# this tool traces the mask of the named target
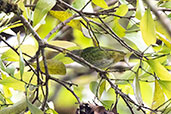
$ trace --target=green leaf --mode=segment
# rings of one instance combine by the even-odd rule
[[[46,35],[54,28],[55,28],[55,27],[58,23],[59,21],[54,17],[50,15],[47,15],[45,19],[46,23],[41,25],[38,29],[37,32],[41,38],[45,38]],[[58,31],[54,33],[49,37],[51,38],[48,38],[48,41],[52,39],[53,37],[54,39],[54,37],[57,33]]]
[[[23,82],[16,80],[15,79],[11,77],[7,77],[7,78],[0,80],[0,84],[2,84],[4,86],[14,88],[12,89],[17,90],[24,91],[25,90],[25,86],[24,88],[25,84]]]
[[[2,54],[1,59],[8,61],[18,61],[19,59],[18,54],[17,56],[17,52],[16,54],[12,49],[10,49],[6,51]]]
[[[91,91],[95,96],[97,92],[97,90],[98,85],[97,81],[92,81],[89,85],[89,87]]]
[[[161,5],[161,7],[170,8],[171,8],[171,1],[167,1],[169,2],[165,2],[165,3]]]
[[[24,72],[25,63],[22,55],[21,49],[20,51],[19,64],[20,72],[21,80]]]
[[[143,105],[143,100],[142,99],[140,86],[139,82],[138,75],[135,75],[135,77],[133,83],[133,88],[135,97],[138,103],[138,104]]]
[[[105,108],[106,109],[110,109],[111,107],[114,103],[114,101],[112,100],[103,100],[101,101],[102,103]]]
[[[0,68],[2,71],[6,71],[6,67],[0,58]]]
[[[114,21],[114,25],[113,30],[118,36],[122,38],[123,37],[125,36],[125,32],[126,30],[119,24],[119,20],[117,19],[115,20]]]
[[[66,73],[66,68],[64,64],[60,61],[53,59],[50,59],[46,60],[46,61],[49,73],[50,74],[61,75],[65,75]],[[43,61],[41,61],[39,65],[40,65],[40,69],[44,72],[45,72],[45,69]],[[34,66],[32,67],[36,67],[36,63],[32,64]]]
[[[33,18],[33,26],[37,25],[43,18],[44,20],[44,18],[53,6],[55,5],[56,1],[57,0],[39,0],[36,5]]]
[[[161,86],[158,81],[155,81],[155,88],[153,100],[152,107],[152,109],[155,109],[156,108],[165,102],[165,97]]]
[[[98,92],[99,90],[99,97],[101,97],[101,96],[104,91],[106,87],[106,81],[103,81],[100,86]]]
[[[140,24],[140,28],[142,35],[142,37],[144,41],[148,46],[152,44],[155,44],[156,42],[155,26],[155,24],[151,14],[150,9],[147,9],[144,15],[141,20]]]
[[[65,64],[69,64],[75,62],[69,57],[65,57],[67,56],[62,53],[60,53],[56,55],[53,59],[55,59],[64,63]]]
[[[148,47],[142,38],[141,33],[139,32],[134,32],[130,33],[127,33],[124,38],[125,38],[134,43],[139,50],[143,52],[143,51],[148,48],[148,50],[145,51],[145,53],[150,53],[154,52],[152,48],[153,47],[149,47],[149,49]]]
[[[104,0],[92,0],[93,3],[102,8],[108,8],[108,6]]]
[[[55,11],[51,10],[50,13],[50,14],[59,20],[63,22],[64,21],[71,17],[72,15],[73,14],[66,11]],[[71,20],[68,24],[67,22],[67,25],[71,26],[71,27],[76,29],[81,30],[81,27],[80,20],[79,20],[73,19],[75,20]]]
[[[27,105],[32,114],[44,114],[39,108],[34,105],[26,98]]]
[[[156,60],[147,60],[147,62],[150,66],[152,68],[153,72],[155,72],[160,79],[161,80],[166,80],[170,81],[171,79],[171,75],[166,69],[162,64],[161,66],[161,64],[158,60],[154,59]]]
[[[170,97],[171,99],[171,81],[158,80],[158,81],[161,86],[163,91],[169,100]]]
[[[85,6],[88,1],[86,0],[75,0],[72,2],[72,6],[77,9],[80,10]],[[93,9],[91,4],[90,3],[82,10],[85,12],[93,12]]]
[[[55,110],[50,108],[50,110],[49,108],[46,112],[46,114],[58,114]]]
[[[136,16],[135,17],[140,20],[142,17],[145,11],[144,5],[142,0],[137,0],[136,7]]]
[[[14,76],[14,71],[15,73],[16,67],[15,66],[11,64],[12,65],[7,66],[6,71],[10,76]]]

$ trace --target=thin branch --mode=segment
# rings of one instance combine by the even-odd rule
[[[81,104],[81,102],[78,96],[77,96],[73,90],[72,90],[62,82],[59,80],[53,77],[50,77],[51,80],[52,78],[52,80],[57,82],[61,85],[63,86],[74,95],[79,104]]]
[[[40,47],[41,54],[43,59],[43,61],[45,72],[46,77],[45,82],[45,87],[46,91],[44,100],[42,105],[42,109],[44,112],[45,108],[48,98],[49,94],[49,90],[48,86],[49,76],[47,64],[46,59],[44,52],[44,47]]]
[[[59,29],[60,29],[72,20],[77,17],[79,16],[75,14],[76,15],[71,16],[71,17],[64,21],[59,24],[48,33],[49,34],[45,36],[47,37],[43,38],[46,40],[54,33]]]

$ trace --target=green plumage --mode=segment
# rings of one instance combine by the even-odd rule
[[[73,50],[72,53],[77,55],[83,58],[83,59],[97,67],[102,68],[106,68],[110,66],[110,65],[120,61],[121,60],[123,60],[125,55],[127,55],[124,52],[116,50],[114,50],[106,48],[93,47],[89,47],[87,48],[86,48],[82,50]],[[80,63],[80,62],[72,58],[75,61]],[[84,65],[83,63],[80,64]]]

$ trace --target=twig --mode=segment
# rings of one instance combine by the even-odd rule
[[[44,52],[44,47],[40,47],[41,55],[42,55],[43,61],[45,72],[46,77],[45,81],[45,85],[46,91],[44,100],[42,105],[42,109],[44,112],[46,104],[46,103],[48,99],[49,91],[48,86],[49,76],[47,64],[46,59]]]
[[[61,85],[63,86],[74,95],[79,104],[81,104],[81,102],[79,98],[75,93],[74,91],[73,91],[62,82],[55,78],[51,77],[49,78],[52,79],[52,80],[57,82]]]
[[[71,17],[64,21],[59,24],[48,33],[49,34],[45,36],[47,37],[43,38],[46,40],[54,33],[59,29],[60,29],[68,23],[73,19],[79,16],[75,14],[76,15],[71,16]]]

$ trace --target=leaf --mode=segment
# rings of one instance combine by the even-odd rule
[[[159,34],[161,38],[162,36],[164,39],[169,41],[170,43],[171,41],[171,37],[163,26],[157,21],[155,21],[155,28],[158,33],[161,33]],[[165,43],[164,40],[163,42]]]
[[[114,101],[112,100],[102,100],[101,102],[105,108],[106,109],[110,109],[111,107],[114,103]]]
[[[74,42],[80,46],[80,47],[84,48],[89,47],[93,45],[92,40],[92,39],[84,36],[83,34],[84,33],[76,29],[73,30]]]
[[[156,42],[155,26],[155,25],[154,21],[150,12],[150,9],[147,9],[144,15],[141,20],[140,24],[140,28],[142,35],[142,37],[144,41],[148,46],[152,44],[155,44]]]
[[[122,38],[123,37],[125,36],[125,32],[126,30],[119,24],[119,20],[117,19],[115,20],[114,21],[114,25],[113,30],[118,36]]]
[[[46,60],[47,65],[49,73],[49,74],[64,75],[66,74],[66,69],[65,65],[61,62],[57,60],[53,59],[50,59]],[[45,69],[43,61],[41,61],[39,65],[40,65],[40,69],[44,72],[45,72]],[[35,63],[31,65],[35,66],[33,67],[36,67],[36,63]]]
[[[51,9],[50,14],[59,20],[63,22],[64,21],[71,17],[72,15],[72,14],[66,11],[54,11],[52,10]],[[81,30],[81,27],[80,20],[72,20],[68,23],[66,24],[70,26],[71,26],[71,27],[76,29]]]
[[[25,84],[23,82],[16,80],[15,79],[11,77],[7,77],[7,78],[0,80],[0,84],[2,84],[4,86],[14,88],[12,89],[17,90],[24,91],[25,90],[25,86],[24,88]]]
[[[78,10],[80,10],[85,6],[87,2],[90,2],[87,0],[75,0],[72,2],[72,6]],[[93,12],[93,8],[91,4],[89,3],[83,10],[83,12]]]
[[[125,35],[125,31],[126,31],[119,23],[119,19],[121,18],[117,17],[114,17],[114,24],[113,31],[120,37],[124,37]],[[120,5],[115,14],[119,16],[123,16],[127,14],[128,10],[128,6],[125,4],[121,4],[123,5]]]
[[[158,38],[165,43],[167,47],[171,49],[171,41],[170,41],[163,35],[159,33],[157,33]]]
[[[158,81],[155,81],[155,88],[153,100],[152,107],[152,109],[155,109],[156,108],[165,102],[165,97],[161,86]]]
[[[153,72],[155,72],[160,79],[161,80],[166,80],[170,81],[171,79],[171,75],[166,69],[162,64],[161,66],[161,64],[158,60],[154,59],[156,60],[147,60],[147,62],[150,66],[152,68]]]
[[[138,104],[143,105],[143,100],[142,99],[140,86],[139,82],[138,75],[135,75],[135,77],[133,83],[133,88],[135,97],[138,103]]]
[[[3,92],[6,98],[11,98],[12,96],[12,94],[9,88],[5,86],[3,86]],[[11,100],[11,102],[12,102],[12,101]]]
[[[28,107],[32,114],[44,114],[39,108],[34,105],[26,98],[26,102]]]
[[[46,23],[41,25],[38,29],[37,32],[41,38],[45,38],[48,33],[54,28],[55,28],[58,23],[59,23],[57,19],[54,17],[50,15],[47,15],[45,19]],[[53,38],[55,37],[55,36],[58,32],[58,31],[54,33],[48,38],[48,42],[49,41]]]
[[[122,4],[122,6],[121,4],[117,10],[116,10],[115,14],[119,16],[125,16],[127,14],[128,10],[128,6],[126,4]],[[115,17],[114,19],[121,19],[119,17]]]
[[[16,52],[11,49],[10,49],[6,51],[2,54],[1,59],[8,61],[17,61],[18,63],[19,59],[19,56]],[[22,51],[22,53],[26,53],[27,55],[34,56],[37,50],[37,47],[32,45],[21,45],[20,48]],[[26,60],[29,59],[31,59],[27,56],[23,55],[23,56]],[[19,50],[18,52],[20,53]]]
[[[165,3],[161,5],[161,7],[170,8],[171,8],[171,1],[167,1],[169,2],[165,2]]]
[[[6,67],[0,58],[0,68],[2,71],[6,71]]]
[[[54,40],[56,41],[49,41],[48,43],[52,45],[54,45],[60,47],[65,48],[65,49],[77,46],[76,44],[72,42],[66,41]]]
[[[92,0],[93,3],[102,8],[108,8],[108,6],[104,0]]]
[[[28,83],[30,83],[36,85],[37,83],[37,76],[32,73],[34,72],[25,72],[24,71],[22,80]],[[21,79],[20,72],[19,72],[15,74],[14,77],[20,80]],[[33,80],[30,80],[31,79]]]
[[[136,7],[136,13],[135,17],[140,20],[142,17],[145,11],[144,5],[142,0],[137,0]]]
[[[148,51],[147,49],[145,52],[146,53],[150,53],[154,52],[152,47],[149,47],[149,49],[148,47],[142,38],[141,33],[139,32],[133,32],[131,33],[127,33],[124,38],[125,38],[132,42],[136,45],[139,50],[143,52],[143,51],[148,48]]]
[[[16,53],[11,49],[10,49],[6,51],[2,54],[1,59],[8,61],[18,61],[19,59],[17,53]]]
[[[38,1],[35,8],[33,19],[33,26],[37,25],[42,19],[45,19],[43,18],[47,15],[48,11],[50,11],[51,8],[55,5],[56,1],[57,0],[38,0]]]
[[[16,67],[15,66],[11,64],[12,65],[7,66],[6,71],[10,76],[14,76],[14,71],[15,73]]]
[[[106,81],[103,81],[100,86],[98,92],[99,90],[99,98],[100,98],[106,87]]]
[[[16,24],[8,26],[2,27],[0,29],[0,33],[3,32],[4,32],[9,29],[10,30],[12,29],[10,28],[14,28],[24,25],[21,23],[16,23]],[[11,31],[11,33],[12,32],[14,31]],[[8,32],[8,34],[9,34],[9,33]],[[13,34],[14,33],[12,33],[12,34]]]
[[[55,110],[50,108],[50,110],[49,108],[46,112],[46,114],[58,114]]]
[[[21,49],[20,51],[19,64],[20,72],[21,80],[24,72],[25,63],[22,55]]]
[[[97,92],[97,90],[98,85],[97,81],[92,81],[89,85],[89,87],[91,91],[95,96]]]
[[[170,97],[171,99],[171,81],[159,80],[158,81],[161,86],[163,91],[169,100]]]

